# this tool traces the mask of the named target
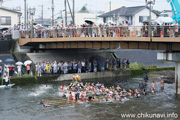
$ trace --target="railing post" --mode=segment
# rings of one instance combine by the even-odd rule
[[[162,27],[163,32],[162,33],[162,37],[164,37],[164,32],[165,34],[164,29],[164,24]]]
[[[41,38],[43,38],[43,33],[41,28]]]

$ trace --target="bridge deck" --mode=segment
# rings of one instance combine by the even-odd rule
[[[150,37],[68,37],[64,38],[32,38],[20,39],[19,41],[19,45],[22,46],[26,45],[29,46],[36,46],[40,44],[44,45],[45,47],[45,49],[66,48],[109,48],[114,49],[119,47],[119,43],[122,49],[146,49],[173,50],[179,51],[180,49],[180,38],[159,37],[154,37],[152,38],[152,42],[150,41]]]

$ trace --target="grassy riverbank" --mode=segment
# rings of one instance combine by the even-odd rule
[[[169,67],[171,68],[154,68],[150,69],[149,67],[149,69],[145,69],[146,73],[148,73],[154,71],[160,71],[169,70],[173,70],[174,72],[175,68],[173,67]],[[131,75],[133,76],[142,75],[143,73],[143,69],[138,69],[136,70],[131,70]]]

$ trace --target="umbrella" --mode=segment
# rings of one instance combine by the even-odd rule
[[[1,63],[3,61],[1,60],[0,60]]]
[[[5,31],[9,29],[10,28],[2,28],[1,30],[0,28],[1,31]]]
[[[125,21],[128,22],[128,25],[131,25],[131,22],[128,20]]]
[[[9,58],[4,61],[6,62],[14,62],[14,59]]]
[[[93,24],[94,22],[90,20],[85,20],[86,23]]]
[[[115,24],[112,20],[111,20],[110,20],[106,23],[110,24],[108,23]]]
[[[24,62],[24,65],[27,65],[32,63],[32,61],[30,60],[28,60]]]
[[[168,23],[173,22],[173,19],[169,17],[159,17],[154,21],[161,25],[164,23]]]
[[[16,65],[23,65],[23,63],[21,62],[17,62]]]
[[[50,24],[46,24],[43,26],[47,27],[52,26]]]

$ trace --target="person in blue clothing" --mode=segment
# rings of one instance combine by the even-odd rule
[[[140,88],[144,88],[144,84],[142,80],[139,85]]]
[[[144,78],[144,82],[147,87],[148,78],[147,74],[145,74]]]

